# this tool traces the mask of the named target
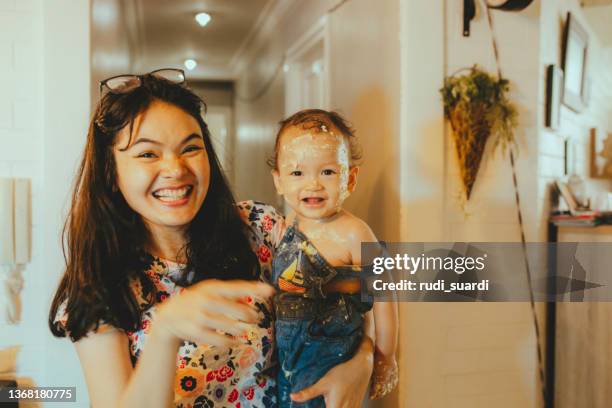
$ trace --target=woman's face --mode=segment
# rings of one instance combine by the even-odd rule
[[[117,170],[117,180],[119,188],[129,206],[142,217],[149,230],[172,229],[184,231],[200,209],[206,197],[210,179],[210,166],[204,143],[202,132],[198,123],[193,117],[174,105],[159,101],[154,101],[149,108],[138,116],[134,122],[131,140],[129,124],[119,132],[115,141],[114,154]]]

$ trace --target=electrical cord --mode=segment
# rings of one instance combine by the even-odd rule
[[[535,306],[534,293],[531,281],[532,279],[529,262],[527,255],[525,232],[521,207],[513,147],[509,145],[509,152],[514,190],[517,213],[520,229],[521,241],[527,281],[530,297],[530,303],[536,339],[538,366],[539,375],[541,384],[541,392],[544,403],[546,403],[548,390],[546,386],[542,347],[541,346],[541,334]],[[487,5],[485,0],[482,0],[484,9],[486,10],[487,18],[491,36],[493,50],[499,79],[502,78],[501,66],[496,38],[493,25],[491,10]]]

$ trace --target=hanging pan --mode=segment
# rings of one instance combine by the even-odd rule
[[[502,10],[513,11],[519,11],[524,9],[530,5],[534,0],[486,0],[487,5],[489,8]]]

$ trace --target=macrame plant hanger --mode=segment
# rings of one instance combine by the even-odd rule
[[[531,274],[526,245],[525,231],[522,214],[515,162],[513,147],[511,144],[508,150],[509,152],[517,213],[519,223],[523,256],[530,298],[530,303],[536,337],[537,348],[538,368],[541,385],[541,392],[544,404],[547,400],[547,393],[544,370],[543,355],[541,347],[541,334],[535,306],[534,293],[531,281]],[[491,12],[491,9],[486,5],[486,0],[482,0],[483,6],[486,11],[488,24],[491,37],[492,44],[498,77],[501,80],[502,74],[500,61]]]

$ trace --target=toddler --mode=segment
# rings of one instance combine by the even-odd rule
[[[315,109],[299,111],[282,122],[276,138],[272,172],[276,189],[291,210],[273,260],[273,278],[279,292],[275,298],[276,318],[276,341],[280,366],[278,381],[280,407],[293,406],[290,395],[315,383],[331,368],[351,358],[361,342],[364,328],[364,316],[373,306],[376,338],[374,376],[370,396],[376,399],[390,392],[397,383],[397,365],[395,359],[397,332],[396,304],[392,302],[373,304],[361,301],[360,272],[362,242],[378,242],[366,223],[342,208],[343,201],[355,190],[359,168],[354,164],[361,156],[353,129],[338,113]],[[299,406],[310,407],[321,407],[325,405],[322,396]]]

